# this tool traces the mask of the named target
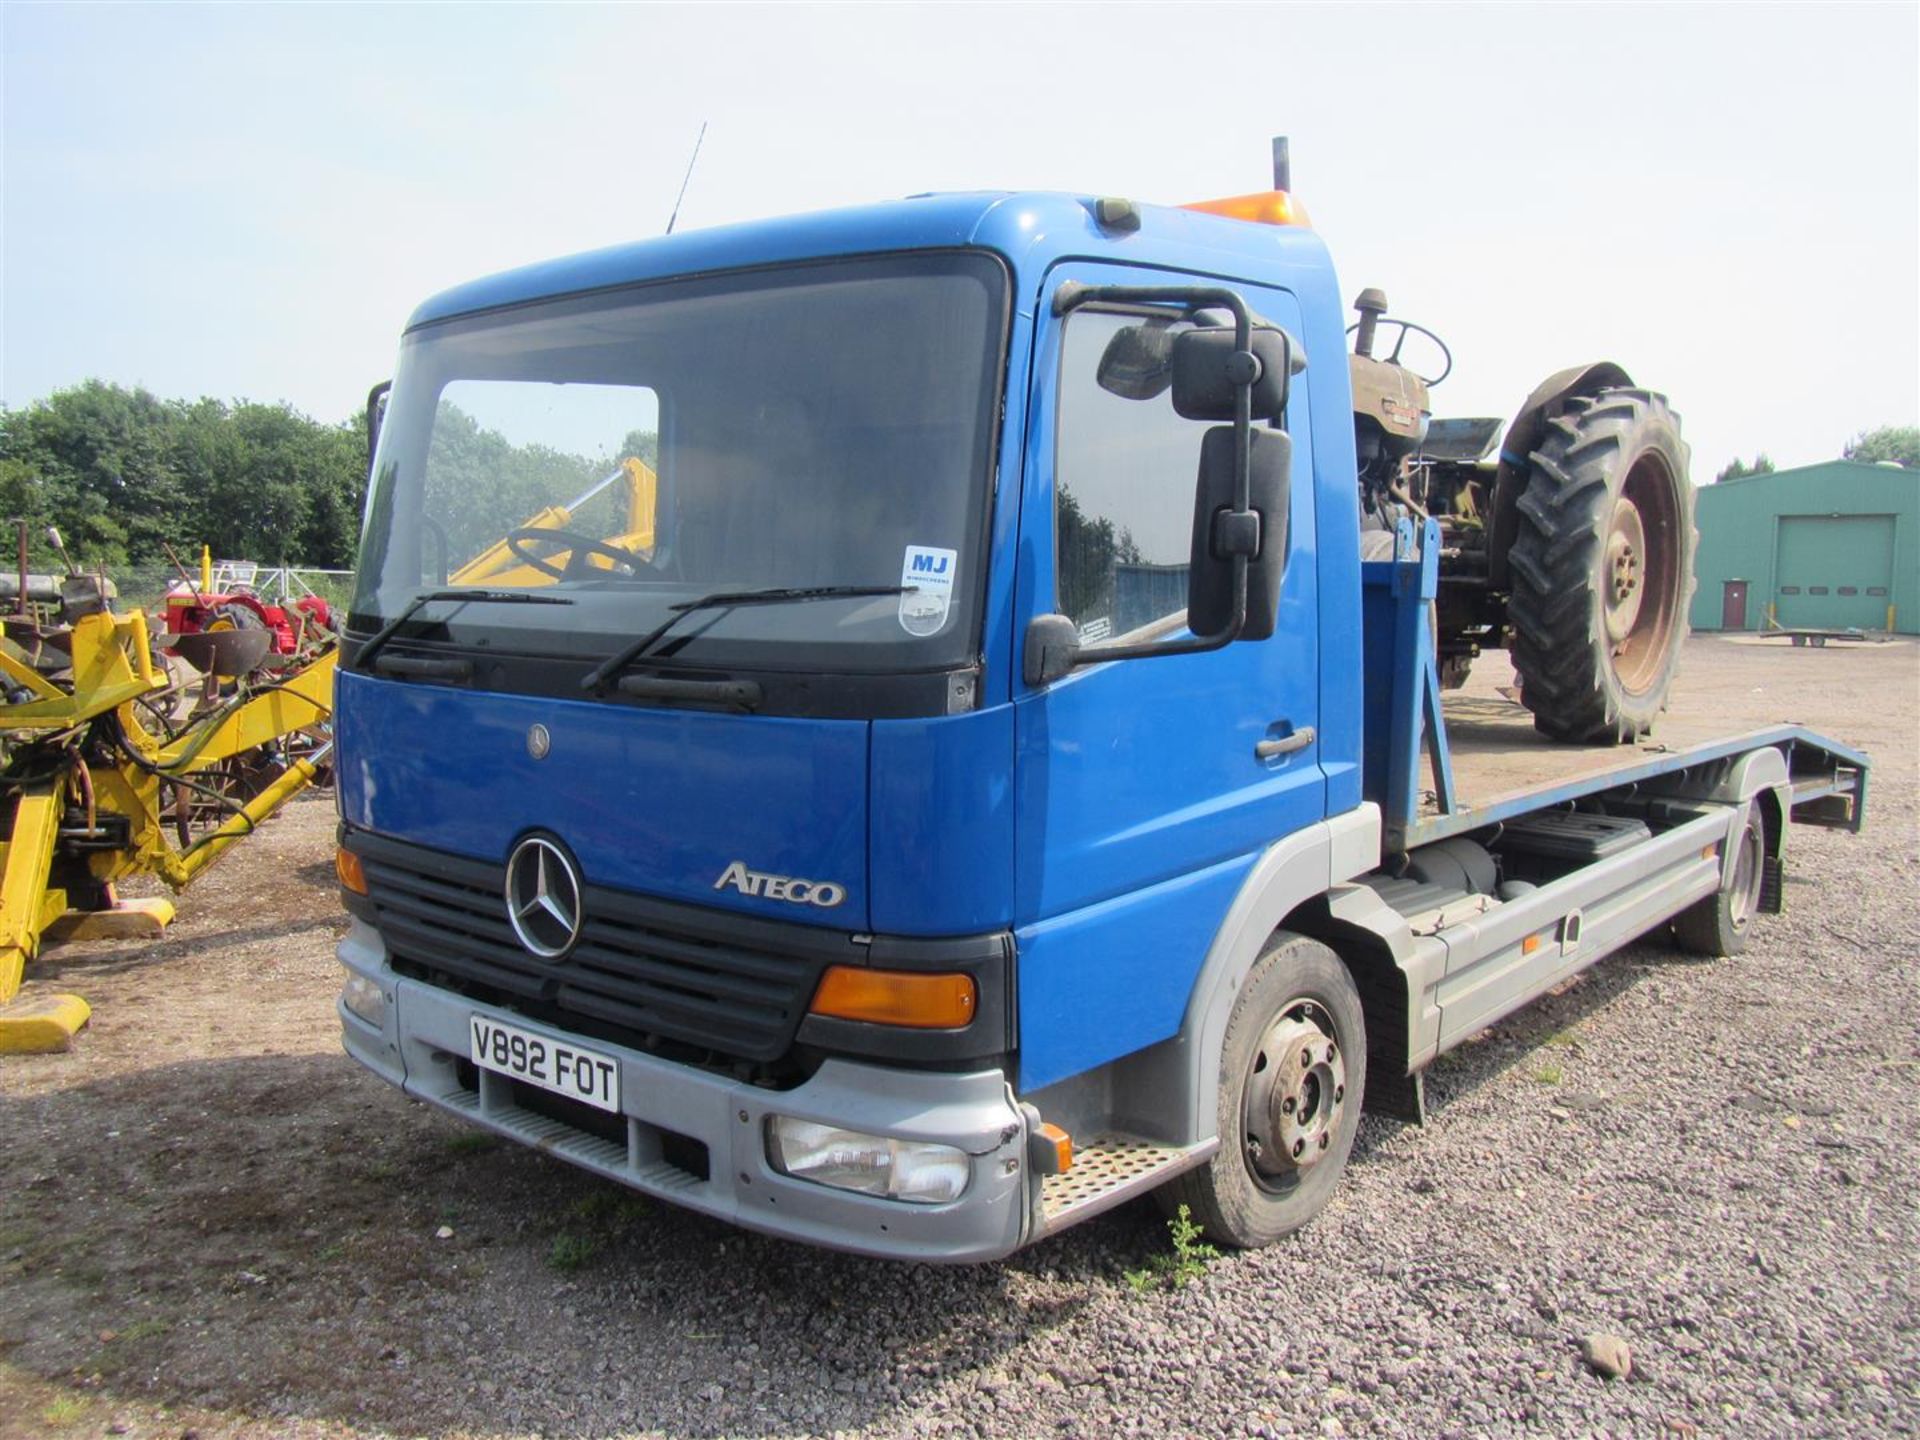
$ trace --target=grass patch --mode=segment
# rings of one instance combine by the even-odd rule
[[[550,1244],[547,1260],[550,1267],[561,1273],[571,1273],[578,1270],[588,1262],[598,1250],[598,1243],[593,1237],[562,1231],[554,1236]]]
[[[1582,1048],[1580,1040],[1569,1030],[1560,1030],[1551,1034],[1542,1042],[1544,1046],[1556,1049],[1578,1050]]]
[[[498,1147],[498,1138],[486,1132],[468,1132],[448,1137],[445,1142],[446,1150],[456,1154],[475,1154],[487,1152]]]
[[[607,1187],[592,1191],[574,1203],[570,1210],[570,1215],[584,1225],[617,1224],[637,1220],[648,1214],[650,1206],[645,1196],[622,1187]]]
[[[132,1323],[119,1332],[116,1340],[122,1344],[135,1342],[165,1334],[172,1328],[169,1322],[157,1319],[143,1319]]]
[[[1557,1086],[1564,1080],[1564,1070],[1559,1064],[1547,1061],[1531,1072],[1531,1077],[1535,1082],[1545,1086]]]
[[[41,1418],[47,1425],[64,1427],[75,1423],[83,1417],[87,1409],[87,1402],[79,1397],[60,1396],[47,1404],[41,1411]]]
[[[1151,1257],[1146,1267],[1125,1272],[1125,1280],[1135,1295],[1143,1295],[1159,1287],[1177,1289],[1204,1273],[1208,1264],[1219,1257],[1219,1249],[1203,1241],[1204,1228],[1192,1220],[1189,1207],[1182,1203],[1176,1215],[1167,1222],[1171,1244],[1171,1251]]]

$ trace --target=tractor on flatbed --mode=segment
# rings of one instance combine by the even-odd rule
[[[1351,367],[1363,520],[1363,556],[1386,555],[1398,521],[1434,519],[1440,527],[1441,552],[1436,623],[1442,685],[1456,689],[1483,648],[1506,648],[1522,681],[1521,696],[1543,734],[1574,742],[1630,741],[1650,730],[1668,695],[1686,633],[1696,540],[1687,448],[1665,396],[1635,386],[1623,368],[1608,361],[1561,370],[1539,386],[1505,427],[1499,419],[1430,420],[1429,392],[1452,368],[1445,346],[1421,326],[1387,318],[1383,292],[1370,288],[1360,294]],[[1415,333],[1432,340],[1445,366],[1429,380],[1401,363],[1403,348]],[[1380,325],[1399,327],[1390,352],[1374,357]]]

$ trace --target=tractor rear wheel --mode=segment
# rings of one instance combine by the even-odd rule
[[[1547,421],[1518,504],[1518,530],[1508,555],[1513,582],[1508,604],[1511,658],[1522,679],[1522,702],[1534,713],[1536,729],[1558,740],[1587,743],[1629,743],[1650,730],[1667,697],[1688,628],[1687,609],[1694,587],[1694,493],[1687,476],[1688,449],[1664,397],[1645,390],[1614,389],[1568,400],[1562,413]]]

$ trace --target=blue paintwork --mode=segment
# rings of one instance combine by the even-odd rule
[[[1238,857],[1072,913],[1022,926],[1015,934],[1019,949],[1021,1051],[1019,1089],[1029,1091],[1068,1077],[1104,1060],[1128,1054],[1178,1032],[1192,984],[1216,932],[1257,857]]]
[[[1013,750],[1014,708],[1005,704],[954,717],[874,722],[871,731],[871,857],[872,929],[878,933],[926,936],[962,935],[1004,928],[1012,909],[1014,789],[1009,760]]]
[[[343,774],[343,801],[387,830],[469,853],[498,854],[525,827],[549,824],[593,852],[590,873],[646,892],[756,907],[710,889],[719,852],[763,869],[849,883],[848,905],[818,918],[888,933],[948,934],[1010,926],[1019,934],[1024,1085],[1062,1077],[1173,1033],[1199,965],[1246,869],[1265,845],[1361,800],[1360,607],[1353,449],[1340,294],[1324,245],[1313,232],[1143,205],[1138,231],[1108,234],[1093,222],[1089,198],[1051,193],[939,196],[686,234],[549,262],[459,287],[420,306],[413,325],[554,296],[771,263],[920,248],[974,246],[1000,254],[1013,276],[1005,407],[991,520],[979,709],[951,718],[856,725],[549,704],[344,676],[340,698],[343,767],[370,766],[371,787]],[[1289,421],[1296,435],[1291,554],[1278,634],[1213,654],[1092,667],[1039,694],[1026,689],[1017,668],[1026,623],[1053,608],[1051,449],[1058,330],[1046,304],[1067,275],[1124,282],[1230,283],[1301,340],[1310,365],[1296,381]],[[526,724],[564,712],[596,758],[576,771],[548,763],[535,784],[518,743]],[[1254,758],[1261,737],[1312,724],[1318,744],[1277,763]],[[758,909],[797,918],[791,906],[759,901]],[[1097,1024],[1082,1002],[1100,990]],[[858,883],[842,872],[859,855]]]
[[[1363,563],[1364,653],[1377,682],[1365,691],[1365,797],[1381,806],[1384,827],[1391,836],[1404,836],[1417,818],[1421,797],[1422,758],[1429,759],[1439,812],[1448,814],[1455,806],[1451,761],[1442,714],[1437,655],[1433,638],[1433,609],[1437,593],[1440,538],[1438,523],[1428,519],[1417,538],[1411,522],[1402,521],[1396,530],[1394,559]]]
[[[501,861],[527,829],[551,830],[575,851],[588,882],[791,921],[858,930],[868,927],[866,776],[867,724],[746,717],[482,693],[341,673],[336,680],[339,803],[346,822],[473,859]],[[830,909],[746,896],[714,884],[736,858],[759,871],[840,883],[848,889],[845,903]],[[529,757],[526,732],[535,722],[548,726],[553,744],[545,761]]]
[[[1326,789],[1317,745],[1276,761],[1259,760],[1254,746],[1267,736],[1318,726],[1320,697],[1318,549],[1311,392],[1288,407],[1294,450],[1288,555],[1277,632],[1267,641],[1238,643],[1217,652],[1088,666],[1043,689],[1019,688],[1016,916],[1022,938],[1021,1013],[1028,1023],[1075,982],[1107,984],[1109,974],[1123,976],[1132,1023],[1048,1027],[1022,1023],[1021,1085],[1097,1066],[1176,1032],[1201,961],[1232,897],[1174,882],[1208,867],[1246,865],[1273,840],[1325,817]],[[1036,531],[1036,543],[1022,548],[1033,570],[1021,609],[1035,615],[1053,610],[1054,383],[1064,326],[1051,317],[1038,338],[1035,387],[1023,492],[1023,529]],[[1069,263],[1052,272],[1047,285],[1179,283],[1182,278],[1131,267]],[[1239,288],[1253,309],[1298,335],[1303,317],[1290,293],[1242,283]],[[1044,967],[1027,955],[1027,936],[1047,947]],[[1191,487],[1190,472],[1166,477],[1169,486]],[[1175,930],[1192,932],[1188,943],[1168,944]]]

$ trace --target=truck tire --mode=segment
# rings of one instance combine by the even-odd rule
[[[1155,1193],[1169,1214],[1185,1203],[1210,1240],[1245,1249],[1267,1245],[1304,1225],[1324,1206],[1340,1178],[1357,1133],[1364,1091],[1366,1039],[1360,998],[1345,964],[1325,945],[1302,936],[1277,931],[1255,963],[1237,999],[1224,1036],[1219,1076],[1218,1125],[1221,1146],[1205,1166],[1186,1172]]]
[[[1757,803],[1749,803],[1738,840],[1731,882],[1674,917],[1672,924],[1675,940],[1682,949],[1705,956],[1733,956],[1745,951],[1754,919],[1759,910],[1766,858],[1766,829]]]
[[[1568,400],[1562,413],[1546,422],[1517,505],[1518,529],[1508,556],[1512,587],[1508,602],[1511,657],[1522,678],[1522,702],[1534,713],[1536,729],[1555,739],[1578,743],[1626,743],[1649,731],[1666,700],[1688,629],[1687,609],[1694,589],[1694,492],[1687,477],[1688,449],[1664,397],[1642,389],[1614,389]]]

